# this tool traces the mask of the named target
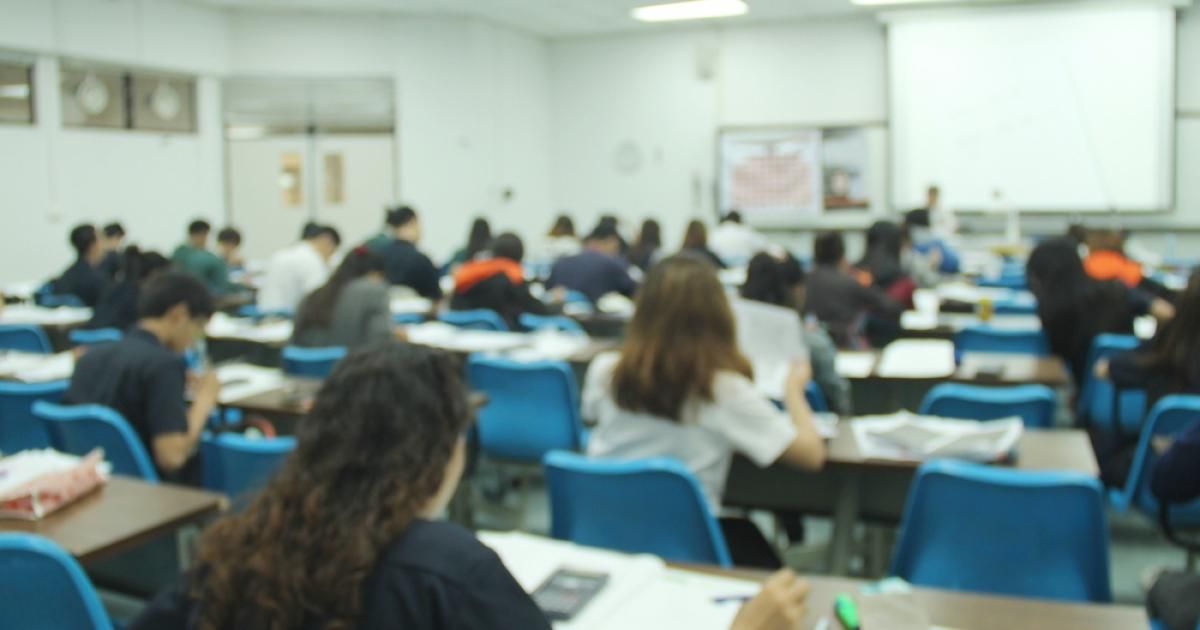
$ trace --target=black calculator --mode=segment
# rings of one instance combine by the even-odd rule
[[[560,568],[549,577],[533,592],[532,597],[550,621],[568,621],[574,618],[605,586],[609,578],[607,574],[569,570]]]

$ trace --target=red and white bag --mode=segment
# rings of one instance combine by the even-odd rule
[[[82,458],[47,449],[24,451],[0,460],[0,519],[38,520],[96,489],[106,482],[110,467],[103,459],[103,450],[97,449]]]

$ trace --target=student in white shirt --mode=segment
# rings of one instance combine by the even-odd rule
[[[786,412],[781,412],[755,387],[750,363],[738,350],[733,313],[712,264],[683,254],[666,259],[651,269],[637,299],[637,307],[620,353],[601,354],[590,365],[582,395],[583,415],[598,422],[587,447],[590,456],[630,459],[666,456],[679,459],[697,477],[714,512],[718,511],[733,453],[742,454],[761,467],[778,461],[813,470],[823,467],[825,450],[803,392],[812,375],[808,363],[793,365],[786,388]],[[758,551],[770,548],[757,530],[744,519],[721,519],[735,564],[765,566]],[[758,540],[746,540],[749,528]]]
[[[301,241],[274,254],[269,262],[258,293],[258,307],[264,311],[294,311],[306,295],[327,282],[331,271],[330,261],[340,244],[340,236],[334,228],[310,224],[306,226]]]
[[[708,247],[729,266],[743,266],[755,255],[768,249],[770,245],[766,237],[752,228],[743,224],[743,218],[739,210],[732,210],[722,218],[721,223],[711,231],[708,240]]]

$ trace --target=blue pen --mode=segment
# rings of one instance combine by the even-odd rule
[[[720,596],[712,598],[712,603],[716,604],[737,603],[744,603],[754,598],[754,595],[729,595],[727,596]]]

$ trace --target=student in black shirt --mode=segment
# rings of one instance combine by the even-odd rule
[[[120,270],[122,259],[122,243],[126,234],[124,228],[120,223],[114,222],[103,227],[102,247],[104,254],[100,263],[99,268],[109,280],[115,280]]]
[[[98,267],[104,254],[94,226],[86,224],[77,226],[70,232],[70,242],[77,254],[77,259],[53,284],[54,293],[62,295],[75,295],[87,306],[94,308],[109,285],[109,280]]]
[[[148,280],[169,269],[170,261],[157,252],[142,252],[135,246],[129,246],[122,257],[119,267],[118,281],[107,290],[94,310],[92,319],[84,326],[89,329],[112,328],[122,331],[129,329],[137,322],[138,316],[137,309],[141,288]]]
[[[619,257],[621,249],[621,241],[615,227],[602,222],[584,241],[584,250],[577,254],[561,258],[554,264],[545,287],[552,290],[560,287],[582,293],[594,304],[607,294],[616,293],[631,297],[638,286],[629,274],[627,263]]]
[[[436,300],[443,297],[439,282],[439,272],[428,257],[417,249],[416,244],[420,241],[421,229],[419,218],[413,209],[406,206],[395,210],[389,216],[389,223],[393,228],[394,240],[380,252],[385,264],[385,274],[390,284],[410,287],[422,297]]]
[[[190,407],[184,401],[187,373],[181,354],[194,344],[214,310],[212,297],[206,287],[195,277],[178,273],[166,273],[152,280],[142,289],[138,305],[139,320],[136,327],[117,343],[101,345],[86,352],[78,361],[64,400],[68,404],[98,404],[112,408],[124,417],[142,440],[162,477],[169,481],[199,484],[200,470],[194,454],[206,421],[218,402],[219,384],[215,372],[209,371],[194,384]]]

